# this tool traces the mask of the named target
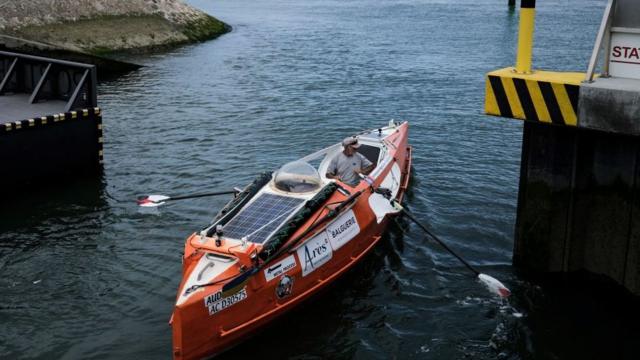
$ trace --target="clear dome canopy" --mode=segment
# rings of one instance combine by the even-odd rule
[[[321,186],[322,181],[316,169],[308,163],[304,161],[298,160],[285,164],[275,173],[274,180],[275,187],[279,190],[294,193],[301,193],[313,191],[319,189]]]

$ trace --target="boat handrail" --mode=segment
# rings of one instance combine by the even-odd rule
[[[343,209],[342,210],[332,221],[328,222],[321,227],[320,226],[319,230],[310,235],[306,236],[307,237],[294,246],[287,252],[292,253],[293,253],[298,250],[298,249],[304,245],[309,242],[309,240],[326,230],[327,227],[335,222],[339,216],[347,212],[355,206],[355,203],[353,203]]]
[[[220,261],[225,263],[229,263],[235,261],[235,259],[236,258],[225,255],[211,252],[207,252],[205,256],[206,256],[207,259],[216,261]]]

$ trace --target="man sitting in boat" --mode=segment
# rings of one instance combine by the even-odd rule
[[[327,170],[326,177],[330,179],[336,179],[341,181],[350,186],[356,186],[360,181],[359,173],[360,174],[366,175],[373,170],[374,164],[363,155],[357,152],[357,149],[360,145],[356,137],[349,137],[342,140],[343,151],[335,156],[331,161]]]

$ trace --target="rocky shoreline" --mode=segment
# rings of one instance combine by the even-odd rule
[[[0,34],[48,45],[56,49],[100,55],[118,51],[144,50],[212,39],[231,30],[230,26],[209,15],[178,0],[0,0]]]

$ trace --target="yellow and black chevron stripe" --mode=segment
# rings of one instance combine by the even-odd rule
[[[67,121],[84,119],[87,120],[95,120],[98,124],[102,123],[100,108],[96,107],[92,111],[85,109],[78,111],[73,111],[29,119],[10,122],[0,124],[0,135],[6,134],[18,130],[25,130]]]
[[[97,128],[98,146],[98,161],[101,166],[104,162],[103,152],[104,146],[103,130],[102,115],[101,110],[98,106],[93,109],[93,113],[95,118]]]
[[[571,75],[569,81],[559,76],[549,76],[549,73],[543,73],[539,76],[534,75],[520,75],[511,73],[505,74],[503,70],[487,74],[485,110],[487,114],[512,118],[563,125],[576,126],[579,94],[579,81],[575,81],[574,73],[567,73]]]

